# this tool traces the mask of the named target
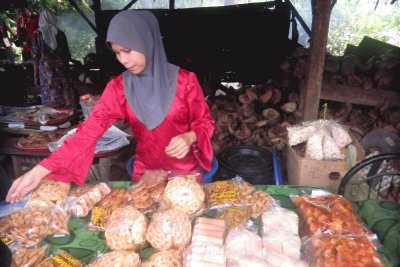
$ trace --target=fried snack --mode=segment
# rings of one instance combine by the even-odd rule
[[[132,197],[130,193],[127,189],[120,188],[116,188],[111,190],[111,192],[102,199],[92,210],[91,217],[88,227],[90,230],[99,231],[103,231],[107,221],[110,216],[112,212],[118,208],[125,206],[132,201]]]
[[[47,234],[58,235],[68,235],[69,233],[69,226],[68,228],[69,217],[68,213],[58,206],[54,206],[52,210],[52,216],[50,226],[50,232]]]
[[[102,255],[94,261],[87,266],[90,267],[106,267],[110,266],[117,267],[139,267],[140,265],[140,260],[139,256],[136,252],[132,251],[121,250],[117,250],[115,251],[109,252]]]
[[[62,137],[62,134],[57,132],[52,132],[48,131],[46,132],[41,132],[33,133],[26,137],[21,137],[18,141],[18,145],[24,148],[47,148],[47,146],[50,142],[54,142],[58,140]]]
[[[112,191],[105,183],[100,183],[94,186],[90,185],[85,186],[81,189],[74,190],[68,199],[67,208],[68,213],[75,217],[85,217],[94,206],[96,204],[108,194]]]
[[[9,219],[10,226],[6,234],[11,240],[17,241],[25,244],[29,246],[34,246],[38,244],[47,234],[51,232],[52,214],[52,209],[46,208],[32,210],[30,209],[24,209],[14,212],[9,215],[10,221]]]
[[[384,265],[380,260],[375,248],[369,239],[363,236],[361,237],[319,235],[314,235],[311,239],[311,251],[306,254],[311,255],[312,266],[321,267],[351,266],[364,267],[368,266],[379,267],[383,267]]]
[[[190,242],[191,234],[191,230],[192,226],[189,217],[184,213],[180,211],[174,210],[167,210],[154,213],[151,221],[146,233],[146,238],[153,247],[158,250],[167,250],[173,248],[179,249],[186,246]]]
[[[10,248],[12,249],[13,259],[17,265],[18,266],[31,267],[35,266],[42,261],[45,256],[46,251],[46,247],[32,248],[26,248],[22,246],[14,246]]]
[[[43,179],[38,188],[34,191],[34,193],[31,197],[30,201],[35,199],[37,197],[45,201],[53,203],[57,205],[61,205],[64,201],[69,192],[70,188],[70,184],[68,183],[60,182],[48,179]]]
[[[228,230],[235,228],[244,224],[250,219],[251,215],[251,206],[232,206],[234,207],[229,207],[222,209],[218,213],[216,217],[218,219],[223,219],[226,223]]]
[[[207,208],[211,209],[214,208],[218,208],[237,205],[243,203],[240,197],[240,193],[236,182],[232,181],[218,181],[206,185],[205,189],[206,193],[206,198]]]
[[[199,184],[190,176],[177,176],[168,182],[164,192],[163,198],[165,206],[169,208],[181,211],[191,216],[202,211],[204,207],[205,194],[203,190]]]
[[[161,266],[166,267],[181,267],[182,265],[181,253],[177,250],[170,249],[170,250],[161,251],[157,252],[151,256],[144,262],[143,262],[141,266],[144,267],[157,267]]]
[[[77,259],[68,253],[62,250],[58,250],[52,255],[43,260],[42,262],[35,266],[38,267],[66,267],[64,266],[73,267],[83,267],[83,264]]]
[[[148,220],[140,211],[130,205],[125,207],[119,208],[113,211],[105,227],[105,232],[106,242],[109,248],[113,250],[126,249],[134,249],[134,250],[142,248],[146,242],[145,235],[147,228],[148,224]]]
[[[336,235],[368,235],[369,233],[368,229],[363,225],[353,210],[352,204],[344,198],[335,194],[313,197],[306,196],[296,197],[293,199],[299,211],[302,236],[313,234],[318,231],[319,231]]]
[[[242,199],[243,203],[252,205],[251,206],[251,217],[256,218],[260,217],[264,211],[273,205],[274,201],[274,200],[269,194],[264,191],[260,190],[256,190],[253,186],[245,182],[241,182],[237,185],[239,190],[241,199]]]

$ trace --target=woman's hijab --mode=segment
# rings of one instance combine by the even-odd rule
[[[107,42],[119,44],[124,47],[144,54],[146,59],[146,69],[141,73],[136,75],[127,70],[123,74],[125,95],[129,104],[140,121],[150,130],[154,129],[163,122],[171,106],[176,93],[178,71],[178,67],[169,63],[166,56],[157,19],[150,11],[125,10],[114,16],[110,23],[107,34]]]
[[[51,12],[47,10],[45,10],[40,13],[39,18],[39,23],[38,21],[39,26],[38,31],[40,31],[42,34],[44,42],[53,50],[57,49],[58,43],[57,45],[56,35],[58,34],[58,30],[56,26],[57,19],[55,15]]]

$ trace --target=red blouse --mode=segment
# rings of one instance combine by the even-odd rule
[[[79,185],[83,185],[94,156],[96,142],[110,126],[120,119],[128,120],[137,143],[134,165],[133,181],[138,181],[145,170],[160,169],[190,173],[200,172],[200,166],[207,170],[211,170],[211,163],[213,155],[211,140],[214,129],[214,122],[211,116],[210,111],[199,83],[194,73],[180,69],[178,76],[177,91],[169,112],[163,122],[153,130],[148,130],[138,119],[125,98],[122,74],[109,82],[98,103],[89,118],[79,126],[74,136],[66,140],[63,146],[54,151],[49,157],[40,162],[40,165],[52,171],[49,178],[60,181],[73,182]],[[165,152],[165,148],[173,137],[194,130],[198,141],[192,146],[191,150],[185,158],[181,159],[169,157]]]

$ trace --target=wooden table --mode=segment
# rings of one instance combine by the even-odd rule
[[[11,158],[13,170],[15,177],[16,178],[20,176],[29,170],[37,164],[46,157],[52,153],[49,151],[44,152],[36,151],[26,151],[16,147],[19,138],[12,137],[10,138],[2,138],[0,141],[0,154],[9,155]],[[96,154],[90,170],[88,174],[95,179],[104,181],[110,179],[110,168],[112,164],[112,159],[117,159],[122,153],[126,153],[129,149],[129,145],[109,152],[104,152]]]

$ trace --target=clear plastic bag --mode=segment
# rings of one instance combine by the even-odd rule
[[[124,188],[113,188],[109,194],[107,195],[92,209],[90,221],[88,224],[88,229],[96,231],[103,231],[107,221],[110,216],[112,212],[118,208],[123,207],[127,205],[132,202],[132,197],[131,193],[128,189]]]
[[[317,128],[313,125],[308,125],[306,126],[297,126],[287,127],[288,135],[288,142],[289,146],[293,146],[307,141],[311,135]]]
[[[28,206],[31,202],[35,202],[37,200],[41,201],[40,200],[54,204],[58,205],[62,205],[64,202],[70,190],[70,184],[68,183],[60,182],[49,179],[43,179],[28,201]]]
[[[367,235],[371,233],[366,226],[361,221],[354,212],[352,204],[342,196],[335,194],[331,194],[314,197],[312,196],[298,196],[292,198],[298,209],[300,217],[300,224],[301,236],[308,236],[318,232],[327,233],[335,235]]]
[[[47,245],[43,246],[33,247],[27,247],[22,243],[13,243],[10,247],[11,252],[12,250],[12,256],[17,266],[22,267],[33,267],[35,266],[42,261],[45,256],[47,248]]]
[[[130,249],[137,250],[142,248],[145,246],[146,242],[145,236],[148,225],[148,220],[140,211],[135,208],[131,206],[124,206],[126,207],[119,208],[113,211],[105,226],[105,234],[106,242],[108,247],[113,250]]]
[[[180,211],[186,214],[191,217],[201,214],[204,210],[205,206],[205,193],[202,187],[196,181],[191,175],[187,175],[183,176],[177,176],[172,178],[168,183],[164,191],[162,203],[162,209],[172,209]]]
[[[340,124],[333,121],[330,121],[329,127],[330,131],[331,134],[336,144],[341,148],[343,148],[352,143],[352,141],[351,137],[346,129],[341,125]]]
[[[184,213],[180,211],[174,210],[168,210],[164,211],[159,211],[153,214],[152,219],[146,233],[146,239],[155,249],[160,250],[177,249],[181,249],[189,244],[191,236],[192,226],[191,221],[188,216]]]
[[[139,267],[141,266],[140,262],[140,258],[138,254],[137,253],[133,251],[123,250],[117,250],[115,251],[109,252],[98,256],[95,260],[88,265],[88,267],[104,267],[108,266],[129,267]]]
[[[48,266],[55,267],[82,267],[84,266],[80,261],[64,250],[59,249],[55,251],[49,256],[50,257],[45,258],[42,262],[35,266],[38,267],[50,267]]]
[[[307,256],[307,260],[310,264],[310,266],[322,266],[326,267],[347,266],[384,266],[377,253],[376,248],[369,237],[365,236],[347,236],[319,234],[315,234],[304,241],[304,248]]]
[[[161,251],[157,252],[150,256],[147,260],[142,263],[141,267],[161,267],[159,266],[166,267],[181,267],[182,265],[182,252],[178,250],[171,249],[169,250]]]
[[[323,141],[324,134],[322,130],[316,130],[315,132],[310,135],[307,141],[306,146],[305,157],[306,159],[319,160],[323,160],[324,157],[322,141]]]

